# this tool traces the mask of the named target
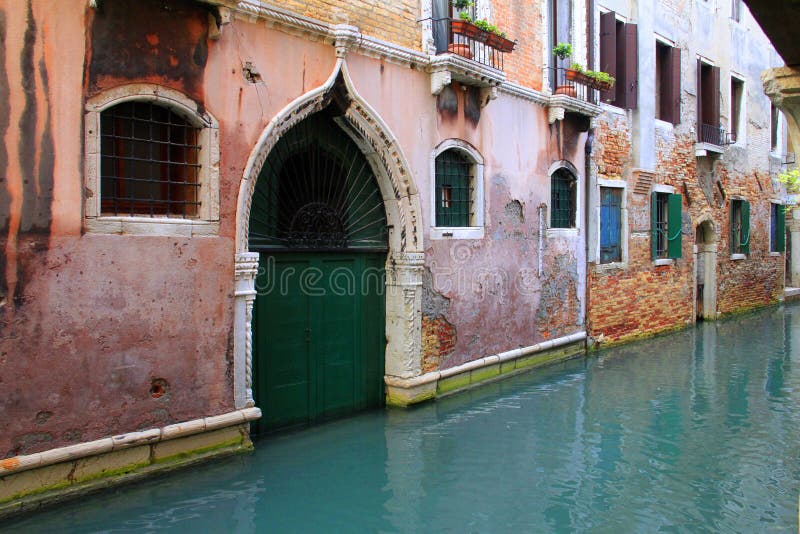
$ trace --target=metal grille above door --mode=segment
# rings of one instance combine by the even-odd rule
[[[388,249],[387,225],[382,196],[372,169],[357,145],[323,112],[305,120],[285,134],[273,148],[262,169],[255,189],[250,219],[249,247],[253,250],[332,250],[351,249],[384,251]]]

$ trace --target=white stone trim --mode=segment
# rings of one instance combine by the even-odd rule
[[[547,173],[548,181],[546,202],[548,217],[546,222],[547,228],[547,237],[579,235],[579,231],[582,227],[582,219],[581,214],[585,200],[583,197],[585,187],[582,186],[583,182],[580,174],[574,164],[567,160],[559,160],[552,163],[549,168]],[[551,228],[552,206],[551,207],[552,193],[552,177],[555,172],[563,168],[570,172],[575,177],[575,203],[574,226],[567,228]]]
[[[743,260],[747,258],[747,255],[742,253],[737,253],[735,254],[731,254],[730,256],[730,260],[734,261]]]
[[[652,187],[651,192],[660,193],[665,193],[674,194],[676,189],[672,186],[664,184],[653,184]]]
[[[430,158],[430,198],[431,218],[430,239],[482,239],[484,235],[484,214],[485,210],[484,195],[484,159],[478,150],[467,142],[460,139],[447,139],[438,144],[432,152]],[[465,155],[472,161],[473,169],[473,197],[474,215],[471,227],[436,227],[436,193],[435,162],[440,153],[453,149]]]
[[[516,97],[543,106],[548,106],[550,102],[550,95],[546,93],[522,86],[518,84],[506,81],[501,84],[498,88],[501,91],[511,96]]]
[[[124,84],[104,91],[88,100],[85,106],[84,126],[85,130],[84,225],[88,232],[101,233],[145,235],[161,235],[190,237],[194,235],[217,235],[219,216],[219,166],[220,158],[218,121],[207,111],[200,111],[198,104],[183,94],[170,88],[148,83]],[[200,204],[197,218],[176,218],[137,216],[130,217],[118,216],[102,216],[101,208],[100,174],[101,160],[101,113],[108,108],[128,101],[153,102],[168,108],[178,114],[200,130],[199,141],[201,148],[198,155],[200,190],[199,194]]]
[[[580,341],[586,339],[587,335],[585,331],[580,331],[570,335],[545,341],[531,346],[518,348],[470,361],[463,364],[438,371],[433,371],[411,378],[401,378],[390,376],[385,377],[385,384],[400,388],[412,388],[422,385],[433,383],[446,378],[492,365],[513,360],[536,353],[541,352]]]
[[[657,266],[663,266],[670,265],[674,264],[675,259],[669,258],[660,258],[662,259],[658,259],[654,260],[654,265]]]
[[[56,448],[39,453],[11,457],[0,462],[0,477],[28,470],[141,445],[161,442],[247,423],[261,417],[261,410],[253,407],[226,413],[221,415],[205,417],[148,430],[133,432],[69,446]]]

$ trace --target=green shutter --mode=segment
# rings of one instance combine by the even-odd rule
[[[775,248],[777,252],[785,252],[785,206],[781,205],[776,205],[776,214],[777,218],[776,223],[776,244]]]
[[[658,238],[657,231],[658,233],[657,216],[657,193],[653,192],[651,195],[651,256],[653,260],[657,260],[657,246]]]
[[[667,246],[668,258],[676,259],[682,257],[682,239],[681,235],[682,225],[682,196],[678,194],[670,194],[668,197],[668,215],[667,220],[668,224],[667,237]]]
[[[742,200],[741,219],[742,226],[741,233],[741,252],[744,254],[750,254],[750,206],[749,202]]]

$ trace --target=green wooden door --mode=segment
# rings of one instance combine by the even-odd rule
[[[334,253],[261,253],[261,267],[256,286],[259,290],[254,313],[254,397],[263,414],[255,432],[260,433],[308,424],[383,405],[383,368],[385,348],[384,254],[347,251]]]

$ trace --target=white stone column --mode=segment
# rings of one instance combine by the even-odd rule
[[[385,375],[403,378],[410,378],[421,374],[421,324],[423,253],[396,253],[389,256],[387,264],[386,333],[387,342],[385,368]]]
[[[254,301],[256,296],[255,281],[258,270],[259,254],[251,252],[236,253],[235,260],[235,292],[234,315],[234,400],[236,409],[254,406],[252,390],[252,313]]]
[[[698,244],[698,255],[702,255],[704,285],[703,292],[703,318],[713,320],[717,318],[717,283],[716,279],[717,259],[717,243]]]
[[[800,207],[794,207],[792,210],[792,218],[789,223],[789,227],[791,238],[791,257],[790,274],[791,286],[796,288],[800,286]]]

